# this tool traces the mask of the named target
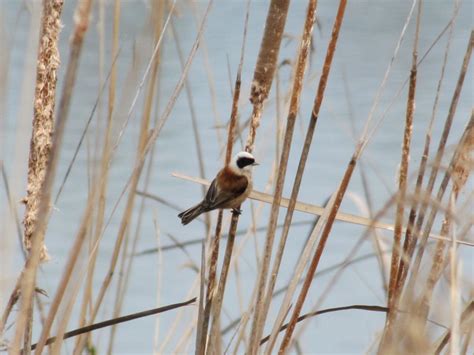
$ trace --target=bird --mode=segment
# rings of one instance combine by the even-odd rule
[[[182,212],[178,216],[184,226],[189,223],[201,214],[216,209],[232,209],[234,213],[241,214],[239,207],[249,195],[253,188],[252,179],[252,167],[259,164],[255,160],[254,156],[250,153],[245,151],[241,151],[234,156],[231,162],[219,171],[208,189],[204,199],[196,205]]]

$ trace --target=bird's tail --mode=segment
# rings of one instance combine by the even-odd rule
[[[178,215],[179,218],[181,218],[181,222],[183,225],[187,225],[189,223],[201,214],[201,213],[206,212],[201,203],[197,205],[186,210]]]

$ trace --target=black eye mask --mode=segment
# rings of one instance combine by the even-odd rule
[[[237,160],[237,166],[241,169],[245,167],[245,166],[252,165],[255,161],[255,159],[246,157],[242,157]]]

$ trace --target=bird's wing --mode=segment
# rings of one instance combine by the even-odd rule
[[[217,179],[215,178],[211,183],[204,199],[204,203],[203,204],[207,207],[214,205],[218,195]]]
[[[213,180],[208,190],[203,204],[205,208],[210,210],[213,209],[225,207],[227,203],[228,203],[239,196],[244,193],[248,185],[248,179],[244,176],[234,176],[230,179],[224,180],[225,182],[222,187],[217,183],[218,177]]]

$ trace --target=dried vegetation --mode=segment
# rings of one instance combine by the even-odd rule
[[[285,39],[287,19],[292,10],[289,0],[269,0],[267,16],[261,20],[263,32],[252,80],[242,73],[244,65],[253,61],[246,54],[252,5],[250,1],[242,9],[242,39],[235,79],[232,86],[226,144],[222,148],[218,102],[204,29],[212,14],[213,0],[205,6],[179,1],[150,1],[141,36],[133,48],[125,48],[121,42],[122,2],[78,0],[73,18],[64,18],[62,0],[43,1],[39,37],[29,159],[23,163],[28,172],[24,190],[25,215],[20,225],[18,207],[7,172],[9,167],[0,161],[7,214],[0,218],[21,236],[23,253],[5,249],[4,255],[25,260],[24,267],[15,272],[16,282],[3,290],[0,336],[4,348],[13,353],[63,353],[67,338],[74,354],[119,351],[118,324],[158,314],[153,351],[192,352],[200,354],[244,353],[248,354],[318,350],[318,344],[305,345],[304,335],[310,321],[319,315],[345,311],[381,312],[387,316],[367,348],[382,354],[417,353],[472,353],[474,328],[474,287],[462,264],[473,255],[472,171],[474,167],[474,110],[465,118],[456,113],[469,77],[474,36],[471,31],[449,105],[439,104],[448,73],[447,65],[460,4],[455,0],[453,14],[444,28],[427,49],[420,47],[425,2],[413,0],[378,91],[366,94],[375,98],[335,191],[325,191],[330,197],[324,207],[299,201],[301,185],[309,166],[320,162],[307,159],[314,145],[331,154],[331,147],[320,147],[318,121],[331,119],[322,113],[334,70],[334,60],[344,48],[339,44],[348,17],[347,0],[340,0],[331,20],[333,24],[325,52],[314,29],[319,9],[329,3],[308,0],[305,15],[292,59],[282,59],[279,54]],[[173,244],[161,245],[162,234],[156,213],[152,219],[158,247],[139,253],[147,209],[157,201],[163,209],[180,209],[159,185],[154,184],[153,169],[157,157],[167,148],[162,131],[175,111],[179,95],[186,95],[190,118],[186,125],[194,139],[199,178],[175,175],[201,184],[201,192],[205,194],[207,154],[212,143],[214,151],[225,151],[223,162],[228,164],[237,145],[269,162],[268,145],[275,144],[273,167],[263,193],[254,191],[245,208],[245,224],[235,212],[229,221],[223,211],[203,216],[205,231],[197,239],[169,237]],[[165,252],[180,249],[195,275],[192,285],[182,285],[183,296],[162,307],[122,316],[134,279],[141,276],[132,270],[138,259],[155,254],[161,264]],[[399,102],[408,82],[397,187],[379,210],[374,209],[363,154],[395,102]],[[77,230],[67,230],[69,254],[61,259],[61,276],[49,284],[47,305],[39,270],[49,258],[46,248],[58,198],[67,199],[64,192],[80,151],[87,151],[87,187],[82,205],[76,208]],[[91,30],[91,18],[97,15],[100,89],[71,161],[62,163],[63,142],[74,97],[81,95],[75,89],[84,52],[90,50],[84,43]],[[340,276],[357,262],[375,257],[381,276],[380,288],[386,299],[378,305],[356,304],[325,308],[334,286],[344,283]],[[431,117],[420,139],[425,139],[420,157],[412,143],[420,133],[413,128],[422,117],[417,115],[420,67],[429,55],[441,65]],[[202,51],[216,128],[216,142],[203,144],[203,127],[190,73],[198,52]],[[364,226],[363,235],[343,251],[344,260],[331,267],[321,267],[321,261],[328,252],[327,242],[340,237],[333,227],[336,221]],[[395,63],[399,60],[401,46],[412,39],[411,64],[404,82],[381,115],[377,113]],[[360,170],[370,218],[340,212],[356,171]],[[122,169],[126,181],[122,187],[112,189],[113,167],[121,162],[118,157],[126,136],[134,135],[134,163]],[[170,93],[163,95],[163,67],[172,50],[163,43],[174,41],[180,72]],[[187,53],[183,46],[178,20],[189,9],[198,20],[194,40]],[[296,261],[284,254],[294,255],[290,239],[295,228],[309,225],[308,234]],[[272,119],[271,105],[275,105],[274,143],[269,143],[268,132],[259,133],[263,121]],[[119,65],[121,53],[133,50],[133,58],[124,79]],[[303,143],[296,142],[297,119],[310,109],[307,131],[301,116]],[[73,25],[70,41],[59,42],[62,21]],[[357,256],[369,237],[374,241],[372,253]],[[290,63],[292,74],[285,87],[280,74]],[[162,264],[152,271],[160,281],[169,268]],[[312,107],[302,107],[305,90],[314,97]],[[293,221],[296,210],[311,215],[311,220]],[[290,172],[291,152],[299,157],[296,173]],[[93,331],[108,327],[106,342],[95,336]],[[159,334],[161,316],[166,314],[168,321],[165,334]],[[441,56],[429,53],[444,40],[446,44]],[[56,91],[59,66],[64,66],[61,90]],[[250,104],[250,119],[240,123],[241,113]],[[59,60],[58,44],[63,43],[68,56]],[[157,303],[168,287],[158,282]],[[58,163],[67,166],[63,180],[58,177]],[[435,321],[441,299],[444,321]],[[245,253],[253,239],[253,262]],[[390,242],[379,232],[384,229],[392,233]],[[285,186],[292,188],[289,200],[283,197]],[[332,274],[328,283],[321,283],[319,276]],[[61,182],[56,197],[52,198],[56,180]],[[239,319],[228,323],[227,310]],[[308,90],[312,82],[318,82],[314,95]],[[322,66],[314,69],[314,57],[320,58]],[[251,263],[252,275],[240,273]],[[201,253],[188,250],[194,245],[201,245]],[[118,227],[114,233],[110,230],[113,217]],[[336,101],[350,100],[349,91]],[[280,212],[286,213],[282,223],[278,225]],[[268,205],[268,219],[261,210]],[[99,321],[104,313],[110,320]],[[321,321],[312,332],[325,325]],[[106,244],[103,237],[112,234]]]

